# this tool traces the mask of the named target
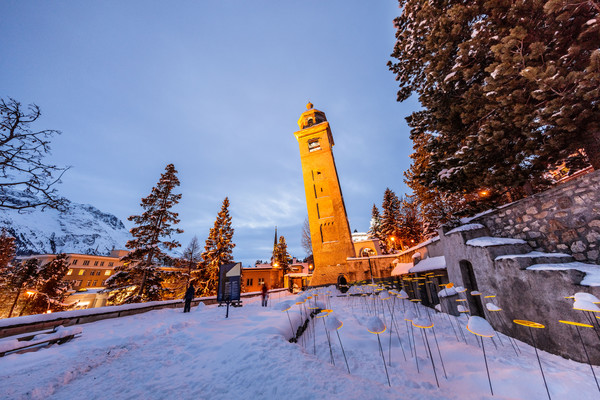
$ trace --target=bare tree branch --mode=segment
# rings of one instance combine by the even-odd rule
[[[24,110],[21,103],[12,98],[0,99],[0,209],[9,209],[22,210],[37,207],[63,209],[66,205],[66,200],[58,196],[54,186],[60,182],[62,176],[69,168],[46,163],[43,158],[50,153],[50,138],[61,133],[56,130],[32,130],[30,126],[42,115],[40,109],[36,104],[31,104]],[[18,191],[32,195],[25,198],[16,195]]]

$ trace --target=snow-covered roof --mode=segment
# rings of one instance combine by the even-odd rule
[[[399,253],[397,255],[401,255],[409,253],[418,249],[426,246],[434,242],[439,241],[439,236],[435,236],[410,248]]]
[[[409,273],[409,270],[414,266],[413,263],[396,263],[394,268],[391,273],[392,276],[397,276]]]
[[[526,244],[526,240],[510,238],[492,237],[478,237],[480,238],[475,238],[467,241],[466,244],[471,246],[480,247],[496,246],[500,245],[519,244]]]
[[[430,257],[423,260],[409,270],[410,273],[414,273],[423,272],[440,269],[446,269],[446,262],[444,256],[438,256],[436,257]]]

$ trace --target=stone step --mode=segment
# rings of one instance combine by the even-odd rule
[[[487,236],[490,234],[488,229],[484,225],[476,223],[471,223],[462,225],[450,230],[445,233],[445,237],[451,234],[458,234],[462,235],[463,239],[465,242],[472,239]]]
[[[533,251],[528,253],[500,255],[495,258],[495,263],[501,263],[509,267],[511,266],[523,270],[533,265],[540,264],[550,264],[569,263],[574,261],[573,257],[569,254],[557,253],[546,253],[535,251]]]
[[[529,253],[533,250],[531,248],[527,243],[527,242],[521,239],[505,238],[485,236],[474,238],[466,241],[466,245],[476,247],[485,248],[488,252],[492,260],[499,256],[507,255],[524,254]]]
[[[600,286],[600,265],[592,264],[588,264],[580,262],[566,262],[562,263],[540,263],[529,266],[525,269],[529,271],[578,271],[579,273],[584,274],[582,279],[576,283],[583,286],[593,286],[595,287]]]

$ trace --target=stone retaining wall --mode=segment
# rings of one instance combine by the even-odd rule
[[[570,253],[576,260],[596,264],[600,263],[600,171],[594,171],[576,179],[559,185],[549,190],[531,196],[471,220],[486,225],[492,236],[518,238],[526,240],[531,247],[538,251]]]

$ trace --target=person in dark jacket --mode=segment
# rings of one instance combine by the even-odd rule
[[[266,284],[263,284],[261,291],[262,301],[262,306],[265,307],[267,306],[268,298],[268,288]]]
[[[185,301],[184,308],[183,312],[190,312],[191,303],[194,297],[195,293],[195,289],[192,283],[188,288],[185,293],[184,299]]]

